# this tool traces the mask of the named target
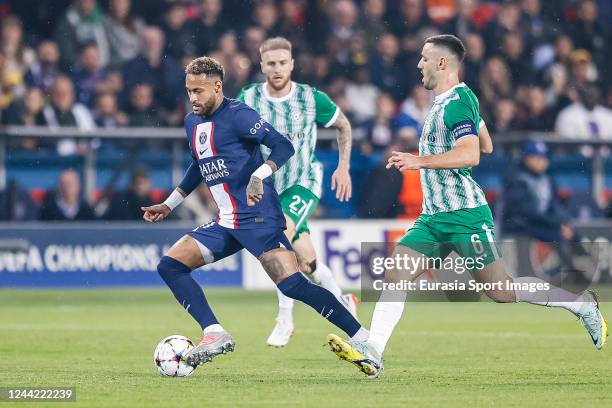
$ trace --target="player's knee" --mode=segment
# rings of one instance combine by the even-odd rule
[[[310,262],[306,261],[301,262],[300,267],[301,267],[301,271],[306,274],[312,274],[316,271],[317,267],[317,263],[316,259],[311,261]]]
[[[515,294],[513,291],[501,290],[497,290],[493,291],[486,291],[487,296],[491,299],[497,303],[514,303],[515,301]]]
[[[190,269],[185,265],[171,257],[167,256],[163,256],[157,266],[157,271],[160,276],[166,283],[171,282],[186,274],[190,273]]]

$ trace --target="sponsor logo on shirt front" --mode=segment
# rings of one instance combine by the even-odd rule
[[[217,180],[221,178],[229,176],[229,171],[227,167],[224,162],[224,159],[218,158],[218,159],[203,163],[199,164],[200,171],[206,183]]]

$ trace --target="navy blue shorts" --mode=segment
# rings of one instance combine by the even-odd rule
[[[210,222],[195,229],[187,234],[196,240],[204,258],[205,263],[209,264],[229,256],[244,248],[250,252],[253,256],[258,257],[264,253],[271,250],[283,247],[289,250],[294,250],[286,237],[282,228],[238,229],[231,229],[223,227],[215,222]]]

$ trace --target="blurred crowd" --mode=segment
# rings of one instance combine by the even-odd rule
[[[421,86],[420,74],[416,68],[424,38],[439,33],[452,33],[462,38],[468,50],[461,78],[479,95],[481,114],[497,140],[514,131],[555,131],[559,137],[612,140],[612,8],[612,0],[164,0],[15,0],[0,3],[0,124],[8,125],[71,126],[86,130],[97,128],[182,126],[183,115],[189,110],[184,90],[184,65],[196,56],[211,55],[223,63],[227,73],[224,89],[227,96],[234,97],[245,84],[265,80],[260,72],[258,47],[267,37],[281,35],[293,42],[295,63],[294,80],[309,83],[327,92],[351,120],[357,139],[356,148],[365,154],[388,151],[392,147],[409,149],[419,133],[433,99],[432,93]],[[67,155],[79,152],[75,143],[58,144],[58,153]],[[39,139],[19,139],[19,148],[32,149],[42,146]],[[413,182],[397,178],[398,189]],[[100,210],[89,217],[113,217]],[[82,213],[73,209],[67,213],[73,218]],[[64,183],[60,177],[58,191]]]
[[[416,67],[424,38],[437,33],[453,33],[463,39],[468,51],[462,78],[480,97],[481,113],[495,134],[519,130],[556,131],[560,136],[586,138],[612,138],[612,76],[610,71],[612,14],[612,0],[516,0],[512,1],[446,0],[163,0],[56,0],[48,2],[18,0],[0,9],[0,107],[2,123],[77,127],[84,129],[130,126],[181,126],[186,109],[182,69],[191,58],[207,54],[220,60],[227,69],[226,94],[234,97],[243,85],[263,79],[259,69],[259,44],[269,36],[283,35],[292,41],[295,51],[295,80],[306,82],[325,90],[342,107],[363,139],[364,153],[391,145],[398,137],[417,134],[433,98],[422,86]]]

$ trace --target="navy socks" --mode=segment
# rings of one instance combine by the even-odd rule
[[[352,338],[361,328],[361,325],[330,291],[312,283],[299,272],[286,278],[277,285],[280,291],[287,296],[301,301],[309,305],[329,321],[344,331]]]
[[[213,324],[219,324],[207,301],[203,291],[199,284],[192,278],[190,269],[179,261],[167,256],[163,256],[160,261],[157,268],[160,276],[168,286],[177,300],[200,325],[202,329]]]

